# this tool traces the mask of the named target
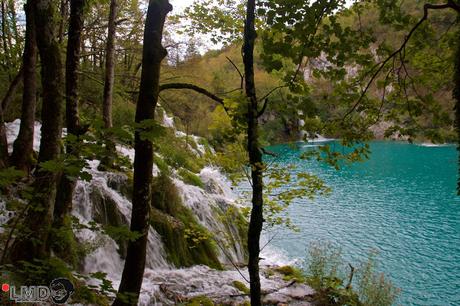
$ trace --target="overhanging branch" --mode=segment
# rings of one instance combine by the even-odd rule
[[[344,116],[342,120],[344,120],[356,110],[356,109],[361,103],[369,89],[371,85],[383,69],[388,62],[393,58],[402,52],[410,39],[414,33],[423,23],[428,17],[429,10],[438,10],[450,8],[460,13],[460,6],[456,4],[453,0],[448,0],[448,2],[444,4],[430,4],[428,3],[424,5],[424,13],[422,17],[414,26],[410,31],[399,48],[392,53],[383,61],[373,66],[371,70],[377,69],[373,74],[371,78],[362,92],[358,100],[353,106]]]
[[[228,114],[228,110],[224,103],[224,99],[223,99],[219,97],[207,90],[203,88],[193,84],[187,83],[166,83],[168,84],[164,84],[160,85],[159,90],[161,92],[167,90],[179,90],[184,89],[191,90],[204,95],[218,103],[223,106],[224,109]]]

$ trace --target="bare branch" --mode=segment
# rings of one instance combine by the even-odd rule
[[[238,73],[240,77],[240,89],[243,89],[244,79],[244,75],[240,70],[236,64],[228,57],[226,55],[226,58],[236,70]]]
[[[225,111],[228,113],[228,109],[227,108],[224,104],[224,100],[221,98],[212,93],[205,89],[196,85],[187,83],[169,83],[167,84],[162,84],[159,89],[160,91],[161,92],[165,90],[172,90],[177,89],[175,90],[184,89],[192,90],[194,91],[204,95],[222,105]]]

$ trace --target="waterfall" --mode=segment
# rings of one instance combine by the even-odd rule
[[[171,305],[201,295],[207,296],[223,303],[244,302],[246,298],[233,284],[234,281],[244,282],[248,278],[247,271],[235,271],[232,265],[241,265],[245,260],[242,234],[235,221],[233,214],[226,223],[223,219],[227,212],[235,208],[240,219],[236,196],[229,181],[216,168],[206,167],[198,174],[204,185],[204,189],[184,183],[178,175],[173,174],[173,183],[177,188],[183,204],[193,212],[198,222],[210,232],[218,246],[218,258],[220,262],[231,269],[223,271],[214,270],[206,266],[196,266],[178,269],[168,262],[166,251],[160,235],[150,226],[148,239],[146,265],[143,284],[138,305]],[[98,170],[99,160],[89,160],[87,170],[93,178],[89,181],[78,180],[73,200],[73,207],[71,213],[81,225],[91,226],[95,222],[101,225],[128,226],[131,216],[132,205],[129,193],[130,182],[126,173],[104,172]],[[103,272],[112,283],[114,290],[118,288],[124,264],[123,251],[126,246],[116,241],[103,232],[85,228],[76,230],[75,234],[79,242],[89,245],[91,250],[85,258],[80,272],[87,275],[96,272]],[[261,276],[262,285],[267,290],[272,290],[286,283],[276,273],[275,276]],[[19,120],[6,124],[9,145],[11,145],[19,132]],[[12,213],[6,211],[5,202],[0,198],[0,225],[8,221]],[[116,151],[134,161],[134,149],[117,145]],[[292,292],[298,292],[297,285],[291,287],[288,292],[275,295],[274,301],[282,297],[287,300],[294,298]],[[40,142],[40,124],[36,122],[34,149],[38,150]],[[198,148],[197,153],[204,154],[204,148],[199,148],[199,137],[192,137]],[[92,285],[100,284],[99,280],[91,279],[87,282]],[[155,177],[160,171],[155,165],[152,173]],[[310,289],[303,286],[301,289],[302,295]],[[172,120],[163,120],[170,124]],[[271,298],[269,294],[266,298]]]

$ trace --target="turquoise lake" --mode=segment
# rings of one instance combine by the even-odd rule
[[[295,147],[286,145],[273,146],[268,149],[279,154],[277,161],[281,164],[296,164],[301,171],[308,171],[321,177],[333,190],[329,196],[317,198],[313,201],[299,200],[289,206],[289,214],[292,220],[300,229],[300,233],[295,233],[282,229],[270,244],[281,250],[291,259],[305,259],[309,243],[315,241],[328,241],[340,246],[347,262],[355,263],[365,260],[370,250],[376,250],[378,254],[379,270],[389,276],[394,284],[402,290],[397,305],[460,305],[460,197],[456,196],[457,160],[457,152],[455,146],[427,147],[399,142],[372,142],[370,160],[345,167],[338,171],[327,165],[314,161],[305,161],[298,158],[302,151],[316,149],[311,144],[297,143]]]

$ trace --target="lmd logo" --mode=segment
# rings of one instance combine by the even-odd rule
[[[29,303],[52,302],[56,304],[62,304],[66,303],[69,298],[74,291],[74,286],[68,279],[64,278],[57,278],[50,283],[49,287],[45,286],[22,286],[18,288],[5,283],[1,285],[1,290],[6,293],[9,293],[9,299],[18,303]]]

